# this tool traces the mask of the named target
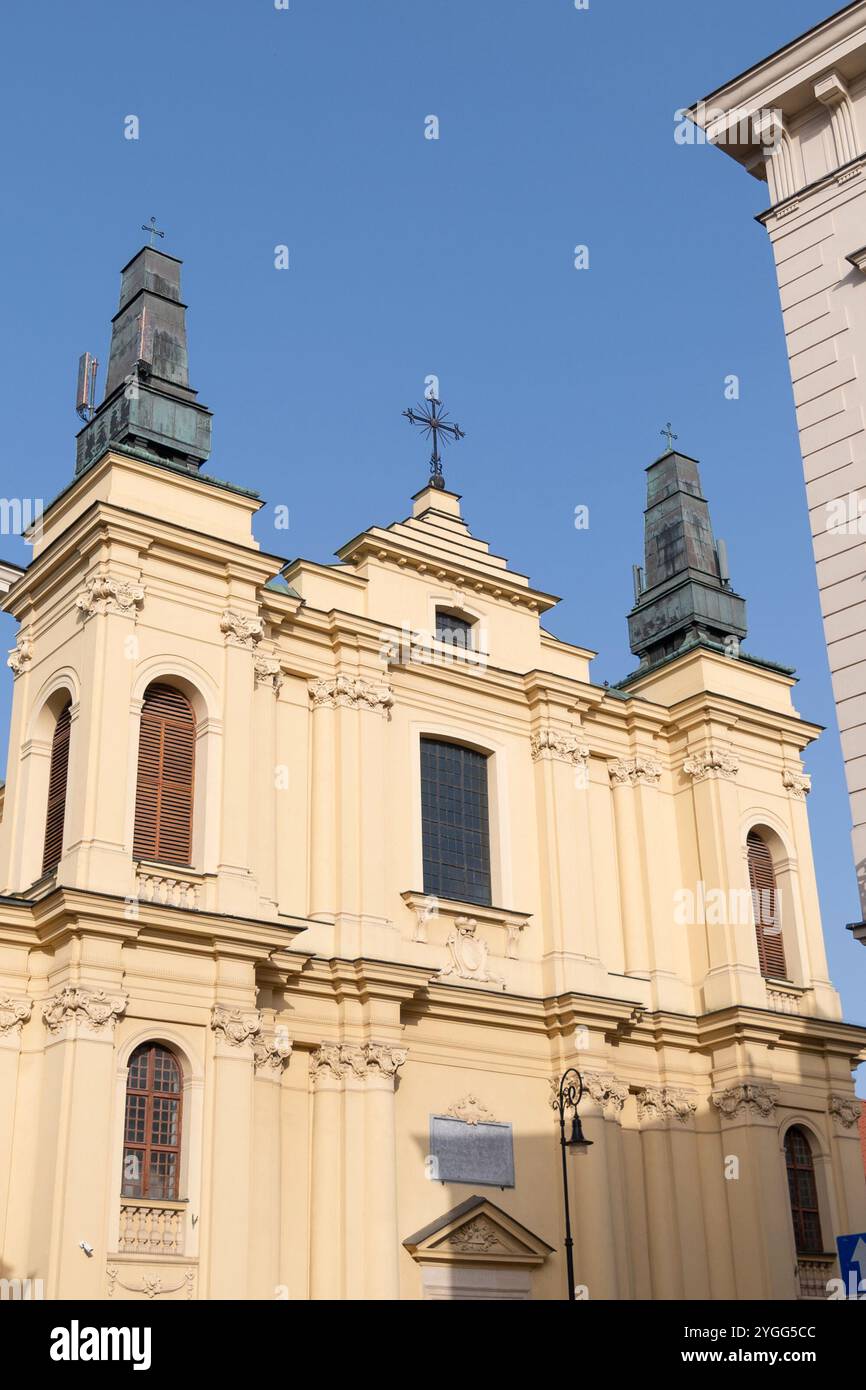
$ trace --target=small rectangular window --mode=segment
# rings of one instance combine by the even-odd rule
[[[442,610],[437,610],[436,617],[436,636],[438,640],[461,649],[468,650],[472,648],[472,636],[473,622]]]
[[[474,750],[432,739],[421,739],[422,842],[423,842],[424,893],[480,905],[491,905],[487,756]]]

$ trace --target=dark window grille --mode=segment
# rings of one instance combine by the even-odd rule
[[[433,739],[421,739],[422,842],[425,893],[480,905],[491,905],[491,895],[487,756],[470,749]]]
[[[473,623],[454,614],[441,610],[437,610],[436,617],[436,636],[439,641],[445,642],[454,647],[465,649],[471,649]]]
[[[802,1255],[821,1253],[823,1248],[813,1157],[810,1144],[802,1128],[795,1126],[788,1130],[785,1139],[785,1149],[790,1201],[797,1253]]]
[[[136,1048],[130,1059],[126,1092],[122,1192],[122,1197],[174,1200],[178,1198],[179,1182],[182,1105],[182,1082],[179,1064],[171,1052],[158,1044],[146,1043]]]

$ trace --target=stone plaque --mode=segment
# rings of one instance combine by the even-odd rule
[[[430,1117],[430,1154],[434,1160],[432,1180],[494,1186],[503,1188],[515,1186],[512,1125],[506,1123],[488,1122],[471,1124],[451,1117],[435,1115]]]

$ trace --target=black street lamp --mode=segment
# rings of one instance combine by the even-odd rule
[[[593,1143],[583,1133],[578,1107],[584,1093],[584,1087],[581,1075],[575,1068],[569,1068],[562,1076],[554,1104],[559,1114],[560,1137],[565,1213],[565,1243],[569,1301],[576,1301],[573,1256],[573,1242],[571,1232],[566,1151],[570,1149],[586,1150]],[[571,1134],[567,1140],[565,1133],[565,1114],[567,1108],[573,1111]]]

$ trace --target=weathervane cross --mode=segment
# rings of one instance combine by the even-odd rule
[[[660,430],[660,434],[666,437],[667,451],[671,451],[673,448],[673,442],[678,440],[678,435],[672,432],[672,426],[670,421]]]
[[[165,231],[157,229],[156,219],[153,215],[150,219],[150,224],[142,224],[141,229],[150,233],[151,240],[150,244],[152,248],[155,243],[154,238],[157,236],[164,239]]]
[[[429,485],[441,489],[445,487],[440,448],[440,434],[444,444],[464,438],[465,434],[456,423],[449,422],[446,414],[441,408],[441,402],[434,396],[429,396],[418,411],[410,408],[401,413],[413,424],[421,427],[426,437],[432,437],[433,442],[430,463],[431,474]]]

